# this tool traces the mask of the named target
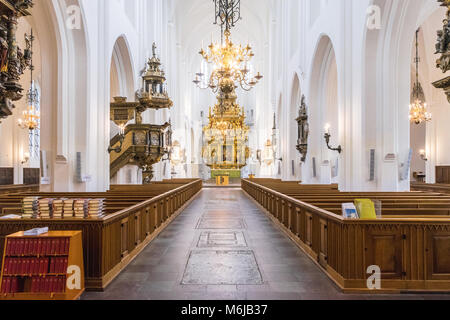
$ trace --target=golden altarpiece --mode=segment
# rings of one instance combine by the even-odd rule
[[[249,128],[245,123],[245,115],[244,108],[240,107],[236,102],[237,98],[235,91],[233,90],[228,95],[221,90],[217,98],[218,102],[213,108],[209,110],[209,124],[203,128],[204,140],[203,157],[206,164],[211,170],[211,179],[219,175],[226,175],[232,178],[240,178],[240,170],[246,166],[250,153],[248,143]]]

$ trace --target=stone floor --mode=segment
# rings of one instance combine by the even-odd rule
[[[450,295],[360,295],[342,294],[320,269],[293,243],[280,231],[274,225],[241,190],[229,189],[204,189],[201,193],[167,229],[163,232],[112,282],[105,292],[100,293],[88,292],[81,297],[85,300],[101,299],[114,300],[277,300],[382,299],[443,299],[450,300]]]

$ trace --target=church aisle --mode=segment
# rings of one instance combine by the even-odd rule
[[[335,299],[450,299],[450,296],[440,295],[343,295],[334,285],[304,253],[292,243],[240,189],[215,189],[204,190],[168,228],[157,238],[112,282],[105,292],[99,293],[89,292],[84,294],[82,299],[145,300],[268,300]]]

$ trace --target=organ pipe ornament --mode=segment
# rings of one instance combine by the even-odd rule
[[[0,92],[0,120],[12,115],[12,111],[15,107],[13,102],[20,100],[23,96],[23,89],[19,82],[21,77],[27,68],[31,63],[31,44],[26,37],[26,47],[23,51],[17,44],[17,31],[18,19],[23,16],[27,16],[31,15],[29,9],[33,7],[33,1],[29,0],[0,0]]]
[[[166,80],[164,71],[161,66],[161,62],[156,53],[156,44],[153,44],[152,51],[152,57],[146,62],[146,67],[142,73],[142,88],[136,92],[136,102],[128,102],[126,97],[114,97],[113,101],[110,105],[110,118],[119,128],[119,132],[111,141],[108,151],[110,154],[111,178],[125,165],[133,164],[138,166],[142,170],[143,184],[149,184],[153,177],[153,165],[163,160],[164,155],[170,158],[172,143],[172,129],[170,121],[160,125],[149,124],[143,123],[142,113],[148,109],[169,109],[174,105],[169,96],[165,84]],[[129,123],[134,120],[134,123]]]
[[[419,44],[418,42],[419,28],[416,32],[416,55],[415,59],[416,69],[416,77],[411,97],[410,112],[409,118],[412,123],[418,125],[424,122],[428,122],[432,120],[432,116],[427,110],[427,105],[425,101],[425,97],[422,86],[419,81],[419,64],[420,60],[419,53]]]
[[[450,70],[450,0],[437,0],[443,7],[447,7],[447,11],[445,19],[443,21],[443,28],[437,31],[437,38],[436,49],[435,54],[440,54],[440,56],[436,62],[437,67],[444,73]],[[450,76],[446,77],[433,83],[432,83],[435,88],[442,89],[446,95],[449,102],[450,102]]]
[[[296,120],[298,124],[298,138],[296,147],[299,152],[302,156],[301,161],[305,162],[306,160],[308,149],[309,126],[307,108],[305,100],[305,96],[303,94],[301,101],[300,109],[299,112],[299,116]]]

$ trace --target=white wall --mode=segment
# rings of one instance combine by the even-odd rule
[[[242,20],[232,32],[234,43],[252,43],[255,52],[254,67],[264,75],[263,81],[249,94],[240,93],[239,102],[249,111],[254,109],[255,119],[250,141],[251,149],[263,149],[266,141],[271,137],[274,111],[279,119],[279,151],[282,159],[281,178],[285,180],[301,179],[306,183],[322,183],[320,165],[324,160],[339,161],[339,173],[335,180],[342,190],[409,190],[409,180],[400,179],[401,166],[406,160],[410,147],[416,149],[419,143],[411,136],[408,112],[411,83],[412,46],[416,29],[422,25],[424,37],[424,72],[421,80],[435,120],[426,125],[426,146],[429,160],[426,165],[428,182],[433,182],[435,165],[450,164],[448,122],[450,115],[445,95],[431,86],[431,82],[444,77],[434,66],[436,57],[431,52],[434,48],[435,34],[445,13],[435,0],[246,0],[242,6]],[[130,60],[125,73],[132,73],[126,79],[128,96],[140,87],[139,75],[155,41],[168,78],[168,90],[175,104],[171,112],[147,111],[143,120],[162,124],[171,117],[174,129],[174,140],[178,140],[187,151],[187,176],[196,175],[198,165],[201,161],[201,111],[206,113],[216,100],[211,92],[198,90],[191,82],[202,60],[197,53],[203,41],[205,45],[210,42],[211,32],[218,39],[218,27],[212,24],[214,6],[210,0],[55,0],[37,2],[29,21],[36,31],[41,47],[42,78],[42,148],[50,153],[50,185],[42,186],[44,190],[71,191],[101,191],[109,188],[109,157],[107,153],[110,132],[109,107],[112,93],[110,72],[114,46],[120,37],[125,41]],[[19,150],[26,138],[15,125],[16,117],[12,117],[0,124],[0,135],[10,137],[0,148],[0,164],[19,168]],[[301,94],[305,94],[309,112],[311,126],[308,157],[300,172],[300,156],[294,147],[297,139],[294,118],[299,105]],[[82,13],[81,30],[67,29],[67,8],[71,5],[79,5]],[[90,181],[80,184],[75,178],[75,158],[78,151],[85,156],[85,175],[92,177]],[[323,136],[323,126],[328,121],[332,126],[332,145],[343,145],[342,155],[327,150]],[[380,9],[380,27],[370,30],[366,24],[371,15],[367,11],[373,5]],[[369,181],[369,149],[376,149],[375,181]],[[169,178],[171,169],[164,171],[164,164],[157,164],[155,179]],[[382,160],[389,152],[398,156],[395,163],[387,163]],[[318,177],[312,177],[312,157],[316,158]],[[266,173],[277,176],[277,169],[268,169]],[[297,171],[292,175],[292,159]]]

